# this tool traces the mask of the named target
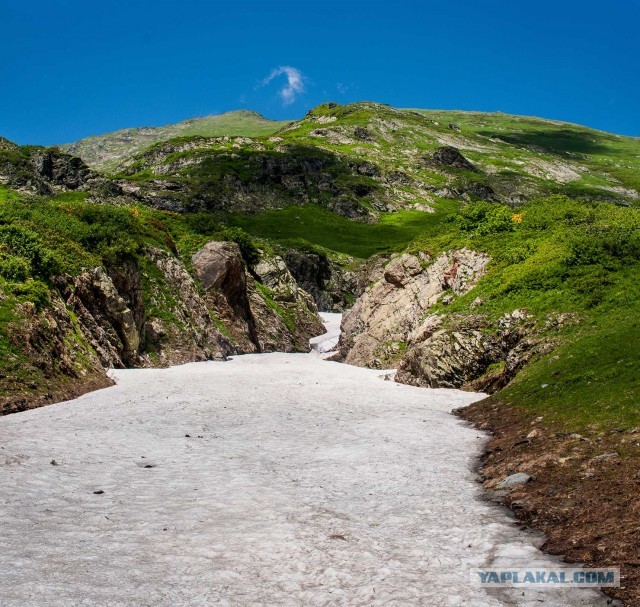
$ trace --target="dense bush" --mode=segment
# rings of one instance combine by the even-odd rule
[[[515,226],[515,222],[513,218],[514,213],[510,208],[504,205],[482,201],[466,204],[454,218],[454,222],[464,231],[469,232],[474,232],[481,235],[496,234],[494,233],[513,231]]]
[[[198,212],[196,213],[192,213],[185,216],[186,223],[191,230],[198,234],[209,235],[219,231],[223,228],[220,223],[213,214],[204,212]]]
[[[640,260],[640,231],[631,227],[621,226],[599,226],[572,237],[570,244],[570,251],[567,257],[567,265],[572,266],[599,264],[604,264],[608,266],[617,262],[632,261]]]
[[[5,254],[0,256],[0,275],[7,280],[24,282],[31,274],[31,267],[25,258]]]
[[[23,258],[24,278],[29,275],[31,269],[39,275],[46,278],[59,271],[59,264],[53,252],[42,244],[37,234],[33,231],[17,225],[1,225],[0,230],[0,243],[9,255],[7,272],[11,271],[20,273],[18,258]]]
[[[8,283],[7,290],[20,299],[33,302],[38,309],[42,308],[48,305],[50,301],[49,287],[41,281],[40,281],[30,279],[25,282]]]

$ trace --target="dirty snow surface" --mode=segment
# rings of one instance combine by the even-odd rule
[[[470,567],[558,565],[534,547],[535,538],[518,530],[505,511],[484,501],[471,467],[485,439],[448,413],[476,399],[479,395],[447,390],[425,390],[380,380],[378,372],[325,361],[319,348],[309,354],[242,355],[229,362],[198,363],[161,370],[130,370],[114,372],[118,385],[65,403],[0,418],[0,603],[2,607],[99,605],[118,606],[321,606],[396,606],[600,605],[600,595],[585,591],[486,591],[470,584]]]

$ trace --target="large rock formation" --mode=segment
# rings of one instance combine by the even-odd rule
[[[115,268],[86,268],[76,276],[54,277],[50,304],[39,310],[29,301],[15,308],[15,321],[8,324],[7,329],[11,342],[25,357],[31,375],[40,379],[32,385],[20,381],[20,365],[9,360],[6,370],[0,369],[0,378],[11,381],[16,388],[0,396],[0,407],[4,414],[76,396],[84,391],[110,385],[104,369],[116,367],[165,366],[203,360],[224,360],[228,354],[281,351],[308,351],[310,338],[324,332],[313,298],[297,284],[280,257],[265,258],[258,263],[252,274],[248,272],[237,244],[230,242],[210,242],[193,256],[194,278],[179,258],[164,249],[149,246],[142,256],[120,261]]]
[[[116,367],[135,366],[139,363],[140,335],[132,312],[116,289],[111,279],[102,267],[84,271],[74,280],[66,303],[79,319],[81,329],[96,351],[103,365]],[[58,283],[62,286],[62,280]]]
[[[263,302],[271,311],[264,310],[262,314],[253,314],[258,322],[258,332],[262,350],[308,351],[309,338],[323,333],[324,329],[319,319],[316,305],[312,296],[298,285],[281,257],[264,258],[253,270],[259,281],[256,285],[252,301],[254,306],[263,305],[256,296],[260,295]],[[275,339],[275,346],[267,346],[268,341]],[[279,335],[284,340],[278,347]]]
[[[169,365],[202,360],[222,360],[228,355],[238,350],[222,331],[222,325],[215,315],[215,311],[209,308],[205,297],[198,288],[194,279],[187,271],[183,263],[167,251],[150,246],[147,251],[147,257],[161,273],[156,279],[148,272],[145,277],[148,282],[147,295],[149,302],[144,330],[145,342],[145,366]]]
[[[292,249],[288,249],[284,252],[283,257],[287,267],[298,284],[313,297],[319,310],[325,312],[342,312],[352,305],[357,287],[357,272],[345,268],[354,260],[346,255],[341,259],[331,259],[325,254],[319,251]]]
[[[394,258],[385,265],[374,265],[370,276],[373,280],[351,311],[344,315],[339,349],[342,360],[352,364],[377,368],[396,368],[395,381],[423,387],[467,388],[479,391],[494,392],[504,387],[533,356],[545,351],[549,345],[535,337],[532,323],[524,310],[515,310],[495,322],[474,313],[453,315],[433,314],[430,309],[436,302],[450,300],[469,291],[485,273],[489,257],[466,249],[443,254],[433,261],[425,255],[417,256],[406,254]]]
[[[253,276],[246,270],[238,245],[231,242],[210,242],[193,256],[192,261],[196,273],[206,293],[207,300],[231,334],[241,352],[296,351],[308,351],[308,339],[323,332],[313,298],[299,286],[280,257],[263,258],[253,270]]]
[[[216,315],[227,329],[237,349],[242,352],[255,352],[259,349],[254,316],[250,307],[247,285],[247,275],[239,247],[235,242],[213,242],[208,243],[191,258],[196,275],[204,290],[208,308],[215,310]]]
[[[407,346],[410,335],[420,328],[429,309],[448,291],[458,295],[470,289],[484,272],[489,259],[486,255],[466,250],[441,255],[435,260],[431,260],[424,254],[418,256],[406,254],[393,258],[384,268],[378,268],[378,275],[352,308],[343,318],[342,334],[339,346],[340,351],[346,363],[380,368],[393,365]]]
[[[87,185],[91,180],[95,180],[99,177],[90,170],[80,158],[61,152],[55,148],[27,147],[20,147],[5,139],[0,144],[0,181],[13,188],[36,194],[48,195],[61,190],[75,190]]]
[[[449,319],[449,327],[439,329],[439,322],[424,328],[420,335],[416,335],[400,361],[395,379],[401,383],[425,387],[459,388],[467,386],[478,391],[494,392],[505,386],[528,361],[538,346],[538,341],[528,337],[531,327],[527,322],[528,318],[524,311],[516,310],[500,319],[496,326],[479,316],[462,316]]]

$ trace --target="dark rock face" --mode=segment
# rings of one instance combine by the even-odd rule
[[[148,277],[147,297],[156,309],[146,311],[143,331],[144,339],[144,366],[162,366],[202,360],[223,360],[228,355],[236,352],[237,348],[222,332],[214,318],[215,311],[209,308],[206,298],[199,290],[194,279],[186,270],[180,260],[165,250],[149,247],[146,258],[160,271],[161,283],[150,281]]]
[[[437,149],[433,154],[431,158],[431,162],[436,165],[461,169],[474,172],[478,172],[477,168],[463,156],[457,148],[449,146],[445,146]]]
[[[471,181],[462,186],[463,196],[469,196],[481,199],[489,202],[493,202],[499,199],[494,190],[489,185]]]
[[[369,130],[363,127],[359,126],[354,129],[354,136],[358,139],[362,141],[369,142],[374,142],[375,138]]]
[[[285,252],[284,259],[289,270],[299,285],[313,297],[319,310],[324,311],[330,311],[332,308],[332,303],[329,296],[325,291],[327,285],[332,275],[332,270],[331,265],[327,257],[322,255],[309,252],[302,252],[292,249]]]
[[[91,179],[96,179],[97,175],[90,170],[81,159],[61,152],[55,148],[27,148],[16,146],[5,140],[0,149],[0,175],[9,186],[16,189],[23,189],[39,195],[49,195],[58,190],[75,190],[86,186]]]
[[[209,210],[220,211],[239,211],[251,213],[293,205],[317,204],[343,216],[354,219],[370,217],[370,204],[386,206],[393,203],[382,186],[375,181],[381,174],[379,167],[371,161],[350,162],[329,151],[314,147],[295,145],[282,146],[273,151],[248,146],[235,153],[192,150],[193,142],[182,145],[170,142],[152,149],[132,163],[122,165],[121,172],[131,174],[146,168],[157,174],[159,179],[134,184],[120,179],[120,187],[145,204],[176,212]],[[193,157],[167,162],[170,156],[193,151]],[[159,177],[173,174],[181,176],[182,182],[177,188],[175,182]]]
[[[424,342],[413,347],[401,360],[396,379],[400,383],[430,387],[459,388],[478,376],[490,365],[499,361],[502,353],[497,343],[478,330],[470,329],[465,331],[438,331]]]
[[[312,297],[299,286],[280,257],[262,259],[253,270],[254,277],[246,271],[238,245],[232,242],[210,242],[193,256],[192,263],[205,291],[208,302],[232,334],[241,352],[308,351],[308,341],[311,337],[322,333],[323,329]]]
[[[108,268],[107,272],[113,283],[115,288],[123,299],[126,305],[131,311],[133,315],[135,325],[140,335],[143,335],[145,319],[145,309],[143,288],[139,269],[135,261],[130,259],[126,259],[119,262],[117,266]]]
[[[38,176],[51,184],[74,190],[85,184],[92,175],[92,171],[88,168],[80,158],[68,155],[53,149],[45,149],[34,154],[31,159],[31,164]]]
[[[357,274],[351,271],[345,270],[343,266],[335,261],[331,261],[325,254],[308,251],[301,251],[294,249],[288,249],[283,256],[289,270],[301,288],[312,295],[316,305],[321,312],[342,312],[352,305],[354,294],[357,289]]]
[[[529,360],[539,348],[540,344],[527,334],[532,330],[527,324],[527,314],[523,311],[517,310],[502,319],[498,327],[494,327],[481,317],[461,317],[453,322],[453,327],[424,333],[419,341],[408,349],[399,364],[396,381],[416,386],[457,388],[466,387],[479,391],[492,393],[504,387]],[[493,366],[495,370],[486,371]]]
[[[462,199],[467,200],[480,199],[489,202],[495,202],[500,199],[491,186],[471,180],[459,179],[448,187],[442,189],[438,189],[434,192],[439,196],[452,199]]]
[[[301,288],[292,276],[282,258],[276,257],[264,258],[254,267],[254,273],[260,282],[253,285],[254,290],[250,292],[253,314],[258,328],[259,344],[262,351],[282,350],[287,351],[308,351],[308,341],[313,336],[322,334],[324,330],[317,315],[317,308],[311,295]],[[290,330],[295,325],[295,331]]]
[[[462,198],[467,200],[478,199],[489,201],[498,201],[499,197],[489,183],[489,179],[475,166],[461,154],[457,148],[449,146],[444,146],[437,149],[426,161],[428,166],[447,172],[447,169],[456,169],[478,174],[478,177],[469,176],[462,174],[455,174],[446,187],[434,190],[437,195],[447,198],[457,199]]]
[[[133,313],[115,287],[111,279],[103,268],[98,267],[91,270],[84,270],[74,281],[67,303],[77,316],[84,334],[94,346],[103,366],[121,367],[138,365],[140,361],[139,351],[140,343],[140,336]]]
[[[240,350],[249,352],[260,351],[259,340],[256,328],[256,323],[250,306],[244,262],[238,245],[233,242],[208,242],[205,247],[192,256],[192,261],[196,274],[205,291],[209,306],[218,311],[223,323],[229,327],[239,345]]]

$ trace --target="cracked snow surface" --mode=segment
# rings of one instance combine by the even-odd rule
[[[311,354],[274,354],[239,356],[228,362],[195,363],[163,370],[129,370],[113,372],[117,385],[65,403],[0,418],[0,603],[3,607],[97,605],[122,606],[209,605],[322,606],[424,605],[481,607],[503,605],[605,605],[599,593],[584,590],[485,590],[470,583],[470,568],[489,566],[557,566],[559,562],[537,550],[535,536],[520,531],[506,511],[485,501],[472,468],[486,438],[448,413],[480,396],[453,390],[427,390],[380,380],[380,372],[324,361],[322,340],[317,340]],[[335,339],[339,318],[330,317],[328,339]]]

